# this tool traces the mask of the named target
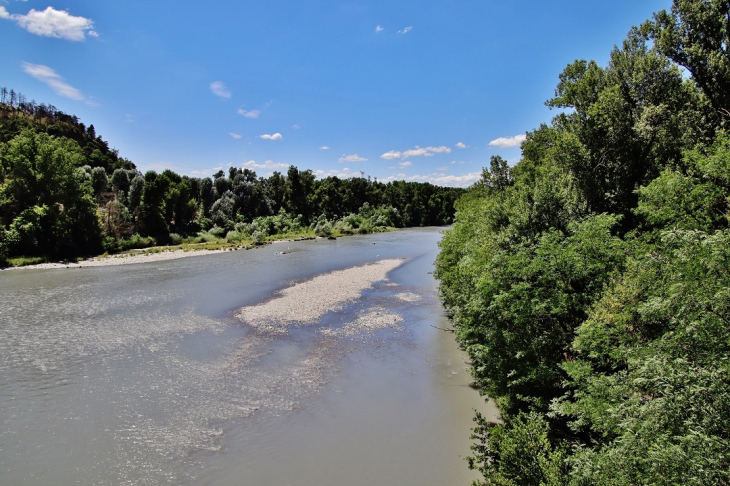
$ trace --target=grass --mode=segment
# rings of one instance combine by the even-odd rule
[[[48,262],[48,258],[40,256],[34,257],[18,256],[20,257],[16,257],[8,258],[8,267],[19,267],[23,266],[40,264]]]

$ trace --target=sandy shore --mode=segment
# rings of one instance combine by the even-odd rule
[[[182,258],[221,253],[228,250],[200,250],[188,251],[178,250],[176,251],[164,251],[157,253],[147,253],[114,255],[103,257],[97,257],[78,262],[60,263],[48,263],[18,267],[10,267],[2,270],[39,269],[55,269],[78,268],[133,264],[157,262]]]
[[[328,312],[339,310],[347,303],[359,298],[363,291],[373,286],[376,282],[386,280],[387,273],[404,263],[405,259],[384,259],[377,262],[319,275],[309,280],[295,284],[276,293],[272,299],[257,305],[245,307],[238,312],[237,317],[261,331],[278,333],[286,332],[288,328],[309,324],[317,321]]]

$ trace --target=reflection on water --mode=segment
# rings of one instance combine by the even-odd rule
[[[459,456],[468,454],[472,409],[486,407],[469,385],[469,378],[452,336],[433,327],[448,327],[437,300],[436,284],[430,275],[440,233],[432,228],[326,241],[287,243],[293,251],[282,255],[277,244],[254,250],[140,265],[64,270],[0,272],[0,476],[3,484],[300,484],[468,484],[473,477]],[[269,335],[248,327],[234,316],[238,309],[264,300],[274,291],[322,273],[369,263],[383,258],[404,258],[408,261],[338,312],[326,314],[315,324],[297,328],[284,335]]]

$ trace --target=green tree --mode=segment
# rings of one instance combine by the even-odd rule
[[[647,21],[641,28],[653,40],[659,52],[673,61],[689,70],[693,79],[708,97],[713,107],[726,117],[730,116],[730,4],[725,0],[674,0],[670,11],[663,10],[655,14],[652,21]]]
[[[100,167],[94,167],[91,171],[91,181],[95,196],[99,196],[101,192],[105,191],[108,187],[109,184],[108,177],[104,168]]]
[[[593,62],[575,61],[561,74],[555,97],[548,101],[548,106],[573,110],[557,115],[553,123],[559,134],[556,140],[555,160],[572,172],[591,212],[614,212],[626,216],[624,227],[632,225],[631,210],[637,203],[636,189],[654,179],[664,166],[679,160],[686,143],[684,136],[686,130],[685,121],[693,119],[699,108],[693,105],[693,83],[683,82],[681,71],[666,58],[647,47],[644,39],[637,30],[632,30],[622,46],[612,51],[609,64],[604,70]]]
[[[97,250],[100,241],[100,230],[95,212],[96,206],[90,181],[85,176],[85,172],[76,170],[84,161],[82,152],[77,144],[71,140],[52,137],[46,134],[27,130],[0,147],[0,163],[5,178],[0,188],[0,221],[10,229],[6,238],[12,253],[21,252],[56,255],[75,254]]]
[[[168,222],[165,216],[167,192],[170,187],[170,180],[163,174],[158,174],[154,171],[147,171],[144,176],[144,185],[142,190],[141,201],[139,207],[142,230],[146,235],[161,237],[165,237],[169,234]]]
[[[484,477],[484,481],[474,482],[475,486],[481,485],[508,486],[563,486],[569,482],[568,469],[565,463],[567,448],[563,445],[556,447],[551,442],[549,424],[538,413],[521,413],[504,424],[495,424],[487,422],[481,414],[477,413],[474,419],[477,425],[473,430],[472,439],[478,441],[471,447],[476,456],[468,458],[470,468],[480,471]]]

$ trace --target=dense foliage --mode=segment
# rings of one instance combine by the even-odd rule
[[[463,189],[438,187],[428,183],[396,181],[385,184],[364,177],[316,179],[311,170],[302,171],[291,165],[286,174],[276,172],[269,178],[258,177],[253,170],[231,167],[227,173],[220,171],[211,178],[192,178],[169,171],[140,173],[131,161],[123,158],[95,133],[93,125],[87,127],[75,117],[64,114],[54,107],[27,101],[22,94],[0,87],[0,265],[14,255],[41,256],[59,258],[168,243],[178,243],[185,239],[200,242],[216,239],[233,243],[246,240],[258,243],[273,235],[297,233],[319,235],[366,233],[387,228],[450,224],[454,214],[454,201],[463,193]]]
[[[728,112],[730,3],[717,0],[675,0],[673,7],[632,30],[604,67],[581,59],[565,67],[549,106],[562,110],[550,123],[530,132],[522,146],[522,160],[512,168],[496,156],[480,181],[457,202],[456,223],[443,239],[437,265],[443,302],[453,318],[458,338],[468,352],[476,385],[499,404],[503,422],[494,424],[477,414],[471,467],[480,471],[488,485],[543,485],[730,484],[730,136],[727,131]]]

